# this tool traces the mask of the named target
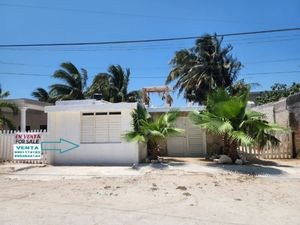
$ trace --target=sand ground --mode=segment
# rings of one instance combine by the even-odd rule
[[[213,164],[190,160],[176,160],[162,165],[143,165],[137,169],[125,167],[32,167],[23,169],[17,166],[15,170],[9,165],[0,166],[0,225],[30,225],[83,224],[103,225],[160,224],[169,225],[184,224],[273,224],[300,224],[300,161],[269,161],[262,165],[236,166],[217,166]]]

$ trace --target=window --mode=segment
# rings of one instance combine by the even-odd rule
[[[121,112],[98,112],[94,113],[82,113],[81,120],[81,143],[108,143],[121,142]]]
[[[46,130],[47,132],[47,125],[40,125],[40,130]]]
[[[25,131],[26,129],[26,132],[30,131],[31,126],[30,128],[30,126],[26,126]],[[18,130],[21,131],[21,127],[19,126],[18,125]]]

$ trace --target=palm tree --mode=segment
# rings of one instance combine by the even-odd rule
[[[54,84],[50,86],[50,95],[51,95],[55,96],[57,100],[78,100],[83,99],[85,98],[85,94],[86,82],[88,77],[87,75],[87,71],[83,69],[82,68],[80,72],[71,62],[66,62],[61,64],[62,69],[60,69],[54,72],[53,77],[56,78],[63,80],[63,84],[59,83],[60,84]]]
[[[171,112],[160,116],[157,120],[153,121],[150,115],[147,111],[142,105],[138,105],[137,109],[134,110],[132,114],[133,123],[132,124],[133,130],[128,132],[124,136],[126,140],[130,142],[134,141],[141,142],[147,144],[148,154],[151,159],[157,159],[159,155],[160,148],[158,144],[159,141],[165,139],[170,136],[180,134],[183,130],[174,127],[173,124],[178,116],[178,112]]]
[[[8,91],[4,92],[3,91],[0,84],[0,129],[4,129],[5,125],[6,126],[11,130],[15,130],[15,126],[13,124],[10,120],[6,118],[3,112],[3,110],[4,108],[9,109],[15,114],[18,112],[18,108],[16,104],[3,100],[4,98],[8,97],[10,93]]]
[[[38,99],[38,101],[51,103],[55,102],[55,98],[48,93],[45,89],[41,88],[37,88],[33,93],[32,91],[32,96]]]
[[[229,87],[237,77],[242,65],[237,59],[233,58],[230,53],[233,48],[230,44],[223,48],[221,47],[223,38],[217,38],[216,34],[212,36],[207,34],[196,40],[195,47],[188,49],[184,49],[176,52],[174,57],[170,63],[173,67],[166,80],[166,84],[176,81],[174,88],[179,90],[179,94],[184,93],[184,97],[188,100],[202,104],[205,102],[206,96],[210,91],[220,87]]]
[[[112,102],[135,102],[140,100],[141,96],[140,91],[133,91],[128,93],[128,89],[130,74],[130,69],[126,68],[124,72],[123,68],[119,65],[111,65],[108,69],[108,73],[101,73],[95,76],[93,82],[88,91],[88,95],[91,96],[96,93],[102,94],[103,99]]]
[[[275,132],[289,131],[287,128],[283,128],[275,124],[268,123],[264,118],[264,114],[247,109],[247,105],[249,93],[249,90],[241,95],[232,97],[225,89],[220,89],[208,95],[206,111],[190,113],[189,117],[192,122],[193,123],[201,128],[207,129],[208,132],[222,136],[224,143],[224,153],[229,155],[234,162],[238,157],[238,151],[237,153],[238,146],[252,146],[261,149],[269,143],[272,145],[277,145],[281,142],[274,136]]]

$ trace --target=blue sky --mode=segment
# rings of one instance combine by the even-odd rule
[[[12,44],[104,41],[142,39],[162,38],[186,36],[197,36],[207,33],[215,32],[219,34],[270,29],[294,27],[300,27],[300,0],[282,0],[264,1],[260,0],[244,1],[206,1],[154,0],[150,1],[142,0],[123,1],[119,0],[99,1],[94,0],[84,1],[54,0],[50,1],[24,0],[0,0],[0,19],[1,27],[0,44]],[[130,86],[131,90],[149,86],[163,85],[167,74],[170,69],[168,63],[176,50],[192,47],[194,40],[127,45],[77,47],[32,48],[22,49],[18,48],[0,49],[0,79],[3,89],[11,91],[11,98],[31,98],[31,92],[38,87],[46,88],[57,81],[50,76],[57,68],[61,62],[70,61],[80,68],[87,68],[89,75],[89,84],[97,73],[106,71],[107,67],[112,64],[118,64],[131,69],[132,75]],[[269,89],[272,84],[278,82],[285,83],[300,82],[300,72],[288,73],[289,71],[300,71],[300,32],[292,32],[225,38],[223,44],[230,43],[234,46],[233,53],[244,65],[239,78],[245,78],[246,82],[258,82],[262,86],[254,90],[262,90]],[[41,74],[49,76],[16,76],[7,73],[20,73]],[[175,105],[185,105],[185,101],[174,93]],[[153,104],[159,106],[164,104],[157,96],[153,95]],[[271,74],[256,74],[275,71],[283,71],[287,73]],[[143,79],[140,77],[153,77]]]

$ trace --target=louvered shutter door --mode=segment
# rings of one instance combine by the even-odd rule
[[[188,155],[192,156],[195,155],[200,155],[204,156],[206,153],[206,146],[205,131],[196,126],[189,121],[188,122],[187,126],[188,140],[189,147],[188,150]]]
[[[81,119],[81,142],[88,143],[95,142],[95,126],[94,113],[83,113]]]
[[[122,121],[121,113],[119,112],[113,112],[109,113],[109,142],[121,142],[121,119]]]
[[[95,130],[95,141],[98,142],[109,142],[109,119],[107,113],[96,113],[95,118],[95,125],[96,123]]]

